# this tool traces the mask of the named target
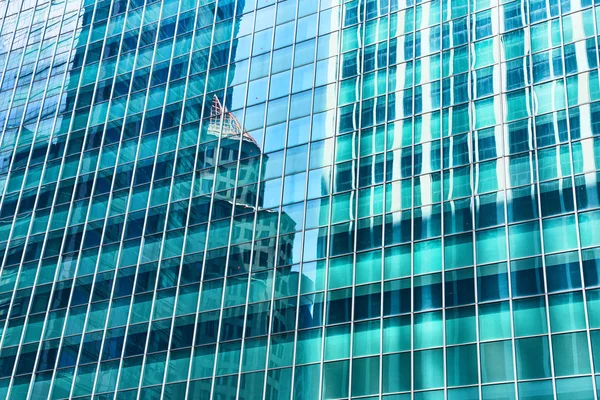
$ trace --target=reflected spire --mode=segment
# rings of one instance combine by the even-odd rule
[[[245,140],[253,143],[257,148],[259,154],[260,152],[260,146],[252,136],[244,129],[235,115],[231,112],[230,112],[226,106],[222,104],[217,95],[213,95],[208,132],[217,136],[220,134],[224,137],[228,137],[234,139],[240,136]],[[221,117],[223,115],[223,121],[222,130],[220,125]]]

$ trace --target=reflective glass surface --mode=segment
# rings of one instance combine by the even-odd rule
[[[0,0],[0,399],[207,399],[556,400],[598,400],[600,387],[600,5],[587,0]]]

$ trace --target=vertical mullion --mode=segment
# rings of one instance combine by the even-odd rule
[[[20,203],[21,198],[18,200],[15,215],[12,220],[13,220],[13,225],[11,228],[11,233],[9,234],[9,238],[7,241],[7,245],[9,244],[12,238],[12,234],[14,231],[14,224],[17,219],[18,206]],[[2,347],[3,341],[5,334],[0,333],[0,347]],[[20,265],[17,270],[17,277],[19,276],[22,269],[22,263],[21,261]],[[14,295],[15,295],[17,291],[16,286],[16,280],[15,282],[15,287],[13,295],[13,297],[11,300],[11,306],[14,301]],[[28,233],[29,233],[33,224],[32,222],[34,213],[32,213],[31,221],[28,229]],[[24,247],[24,249],[29,240],[29,235],[26,235],[25,240]],[[41,119],[41,111],[37,119],[37,123],[35,124],[39,124],[39,120]],[[21,187],[22,189],[25,183],[25,178],[24,177]],[[2,264],[2,257],[0,257],[0,267]],[[53,52],[52,59],[54,59],[55,52],[54,54]],[[29,161],[31,158],[31,153],[28,158]],[[34,145],[33,138],[32,140],[32,146]],[[48,80],[46,83],[46,90],[47,88]],[[28,313],[25,318],[28,319]],[[31,91],[31,85],[30,87],[29,94]],[[40,112],[42,108],[43,107],[40,107]],[[39,57],[39,52],[38,54],[38,59]],[[15,144],[18,140],[17,138]],[[12,307],[9,307],[9,309],[12,308]],[[36,62],[37,64],[37,60],[36,58]]]
[[[213,368],[211,384],[211,396],[215,396],[214,392],[215,384],[217,377],[218,353],[221,341],[220,337],[221,333],[223,312],[225,307],[226,286],[228,279],[228,268],[231,243],[231,239],[233,235],[233,226],[235,214],[236,196],[238,187],[237,184],[239,177],[240,159],[244,133],[243,123],[240,127],[238,150],[238,158],[236,164],[236,175],[234,189],[227,189],[233,191],[232,205],[228,231],[227,246],[224,270],[223,285],[219,313],[219,324],[217,329],[217,333],[215,347],[215,356],[213,362]],[[218,170],[221,165],[221,156],[224,124],[225,119],[229,111],[226,106],[228,85],[226,80],[222,102],[222,108],[220,111],[219,141],[219,145],[215,154],[215,178],[213,184],[213,190],[211,194],[211,211],[209,214],[209,218],[212,223],[212,209],[215,199],[214,195],[218,178]],[[235,39],[235,25],[233,25],[229,40],[230,46],[228,58],[229,62],[227,66],[227,72],[231,71],[231,62],[233,58],[233,42]],[[204,256],[205,258],[208,251],[208,244],[211,238],[210,229],[207,229],[207,235],[206,248]],[[237,1],[234,6],[233,19],[235,22],[237,15]],[[240,362],[243,340],[243,333],[240,345]],[[240,372],[238,366],[238,386],[240,381]],[[250,53],[248,73],[250,72],[250,66],[251,54]],[[248,87],[245,87],[245,97],[247,97]],[[245,307],[244,319],[247,312]],[[236,386],[236,392],[240,391]],[[247,275],[250,277],[250,270]],[[198,300],[201,301],[201,295]],[[245,332],[245,324],[243,329]]]
[[[146,363],[148,355],[148,349],[153,322],[154,312],[157,296],[159,294],[158,283],[160,279],[160,273],[162,269],[162,256],[167,233],[168,216],[170,212],[170,202],[172,195],[172,189],[171,189],[167,201],[165,214],[167,215],[163,224],[162,231],[161,246],[158,257],[157,264],[157,271],[155,279],[147,331],[138,386],[137,398],[144,398],[141,394]],[[177,29],[179,25],[179,16],[182,2],[179,2],[177,13],[173,16],[177,17],[175,24],[171,55],[169,59],[169,77],[165,86],[165,93],[161,109],[166,110],[169,92],[171,85],[170,74],[177,42]],[[144,233],[149,212],[151,208],[152,190],[154,186],[154,179],[156,168],[153,168],[152,177],[149,190],[150,196],[145,213],[142,243],[145,243],[145,237]],[[161,397],[164,393],[165,381],[169,358],[169,352],[171,345],[171,339],[169,343],[165,357],[165,366],[161,383]],[[160,140],[163,134],[162,129],[164,119],[161,120],[156,151],[154,157],[156,166],[160,150]],[[174,154],[174,162],[176,163],[179,150],[179,140],[181,136],[181,126],[179,126],[179,133],[177,139]],[[175,307],[176,297],[175,297],[172,311],[169,338],[172,338],[173,325],[175,312]],[[155,44],[158,50],[158,44],[162,22],[166,19],[160,18],[157,24],[157,36]],[[176,164],[168,178],[172,188],[175,181]],[[153,58],[150,68],[150,78],[154,69],[157,50],[153,54]],[[137,269],[142,264],[143,246],[142,247],[139,256]],[[148,98],[145,106],[144,115],[147,111],[150,100]],[[143,135],[143,131],[141,131],[139,140],[141,145]],[[151,77],[148,86],[148,92],[151,88]],[[164,6],[164,2],[161,11],[161,17],[163,16]],[[136,158],[137,163],[139,155],[139,146]],[[99,368],[96,373],[96,380],[98,379]],[[136,298],[132,293],[132,301]],[[125,348],[123,348],[123,358],[125,354]],[[143,23],[140,29],[140,35],[143,27]],[[128,319],[127,330],[130,324]],[[184,112],[183,106],[180,112]],[[131,309],[130,311],[129,320],[131,317]],[[125,226],[124,231],[123,235],[125,235]],[[190,48],[190,56],[192,52]],[[138,275],[136,272],[136,280]],[[177,287],[175,294],[177,294]]]
[[[476,218],[478,199],[475,178],[475,171],[477,171],[473,146],[475,136],[474,131],[473,115],[469,111],[469,131],[467,135],[469,155],[468,156],[471,172],[471,195],[470,202],[472,231],[470,236],[472,244],[474,295],[475,303],[474,307],[475,323],[475,334],[477,357],[478,392],[479,398],[483,398],[482,360],[481,345],[481,335],[479,323],[479,305],[480,301],[479,290],[476,244]],[[475,98],[473,85],[475,76],[471,71],[471,55],[469,50],[468,57],[468,73],[467,77],[469,110],[473,109]],[[474,40],[472,9],[472,5],[470,0],[467,5],[467,13],[466,17],[467,31],[467,42],[471,44]],[[502,75],[502,64],[500,59],[500,63],[496,66]],[[442,208],[442,216],[444,211]]]
[[[99,358],[96,362],[97,368],[94,374],[92,393],[95,393],[95,389],[99,373],[99,369],[101,364],[101,356],[104,350],[104,345],[106,338],[106,334],[109,328],[108,325],[111,314],[111,307],[113,303],[113,299],[115,284],[111,289],[111,294],[108,300],[106,315],[106,319],[103,325],[101,344],[99,351]],[[119,247],[122,249],[122,242],[125,230],[125,224],[129,206],[131,201],[131,197],[127,201],[127,206],[123,215],[124,221],[123,231]],[[135,67],[139,53],[136,48],[136,52],[133,57],[132,70],[131,72],[130,83],[134,77]],[[110,212],[110,204],[107,204],[107,208],[105,212],[102,231],[104,232],[107,226],[108,216]],[[115,278],[118,273],[118,267],[121,256],[121,252],[118,253],[115,269]],[[115,159],[117,163],[119,158],[122,147],[122,141],[120,141]],[[109,200],[112,200],[114,184],[114,179],[111,183],[111,189],[109,192]],[[102,254],[102,250],[104,242],[104,238],[102,238],[99,247],[100,254]],[[117,371],[116,384],[118,386],[121,369]],[[84,334],[87,329],[87,325],[89,320],[89,314],[85,321],[84,330]],[[118,76],[118,70],[119,62],[115,66],[115,72],[114,77]],[[140,24],[140,31],[138,34],[138,39],[141,34],[143,25],[143,18]],[[129,3],[124,13],[125,19],[129,13]],[[97,262],[94,273],[95,276],[99,267],[100,259]],[[109,101],[109,105],[113,104],[112,97],[114,92],[114,88],[111,92],[111,98]],[[129,326],[128,323],[125,327],[124,337],[125,339]],[[129,98],[131,94],[131,83],[126,97]],[[134,177],[132,177],[129,190],[133,187]],[[100,159],[96,169],[96,174],[100,169]],[[91,211],[89,209],[86,221],[86,227]],[[125,32],[126,22],[123,25],[122,35]],[[117,57],[117,61],[121,61],[121,52]],[[125,128],[123,127],[121,135],[125,134]],[[80,350],[78,357],[78,363],[82,351]],[[145,5],[141,7],[144,11],[147,9]],[[131,302],[133,302],[134,296],[132,292],[132,298]],[[107,120],[111,116],[107,113]],[[127,113],[123,116],[124,120],[127,115]],[[73,384],[72,391],[76,388]],[[123,360],[121,356],[120,365]],[[104,137],[101,143],[104,144]],[[141,143],[141,135],[139,139]],[[139,146],[137,151],[139,154]],[[133,162],[135,166],[136,161]],[[116,165],[113,167],[116,169]],[[121,42],[122,45],[122,37]]]
[[[324,381],[326,342],[328,322],[327,316],[329,311],[328,300],[329,296],[330,252],[329,250],[332,242],[331,235],[331,231],[334,191],[335,187],[334,182],[335,180],[333,175],[329,183],[327,225],[325,229],[327,230],[325,254],[324,288],[323,295],[323,331],[321,341],[320,370],[319,385],[320,395],[323,399],[325,383]],[[335,174],[337,143],[338,132],[337,125],[341,122],[338,118],[339,112],[338,98],[341,91],[342,62],[343,22],[344,18],[343,8],[343,4],[338,4],[338,11],[337,22],[338,24],[336,33],[338,36],[338,41],[336,44],[336,61],[335,90],[337,95],[334,110],[335,111],[333,128],[334,130],[332,138],[332,155],[331,160],[332,164],[331,173]]]
[[[183,273],[181,265],[185,256],[185,245],[186,241],[188,224],[186,223],[183,229],[184,233],[182,239],[182,249],[181,254],[176,257],[180,258],[180,267],[175,290],[176,290],[172,316],[170,317],[171,321],[171,328],[169,336],[169,342],[167,352],[167,357],[165,363],[165,369],[163,377],[163,383],[161,391],[161,399],[165,394],[165,388],[168,383],[169,362],[171,353],[173,351],[172,346],[175,324],[177,317],[177,308],[179,301],[181,278]],[[198,145],[201,135],[199,129],[196,144],[190,147],[195,147],[194,156],[194,166],[191,173],[192,178],[192,182],[189,195],[186,222],[188,221],[190,211],[189,206],[193,197],[193,179],[198,150]],[[185,105],[187,102],[187,91],[190,78],[192,56],[194,52],[192,46],[188,59],[189,60],[186,77],[186,83],[183,96],[182,109],[182,115],[185,115]],[[194,26],[197,20],[199,7],[196,5],[194,13]],[[192,357],[194,345],[192,340],[189,356],[190,356],[190,367],[192,363]],[[191,32],[192,41],[196,36],[196,28]],[[181,131],[178,136],[177,147],[177,153],[179,149],[179,140],[181,135]],[[173,185],[176,172],[174,167],[173,174]],[[166,219],[165,226],[168,226],[168,219]],[[200,114],[200,124],[202,119]],[[179,10],[181,13],[181,4]],[[178,37],[175,34],[174,38]]]
[[[362,88],[364,79],[365,44],[366,34],[366,5],[368,0],[356,0],[358,4],[357,10],[358,18],[359,45],[358,46],[358,66],[356,88],[358,92],[358,101],[353,103],[353,113],[358,113],[356,130],[352,133],[355,137],[357,142],[357,152],[356,159],[353,160],[353,178],[351,193],[351,206],[350,224],[354,231],[352,235],[352,246],[351,250],[352,254],[352,284],[351,288],[352,298],[352,308],[350,312],[351,318],[350,325],[349,384],[349,396],[352,397],[353,383],[352,379],[354,367],[354,345],[356,330],[355,309],[356,311],[356,269],[358,234],[358,197],[360,182],[361,143],[360,138],[362,130],[363,94]]]
[[[385,68],[377,71],[384,71],[386,78],[384,104],[384,122],[382,126],[384,135],[383,140],[383,148],[382,152],[383,162],[382,202],[381,217],[382,228],[381,251],[381,258],[380,267],[381,271],[380,294],[379,339],[379,386],[380,399],[384,391],[383,380],[384,382],[384,365],[383,361],[384,355],[384,326],[385,321],[384,317],[385,309],[385,283],[386,279],[385,275],[386,247],[386,231],[385,226],[386,222],[387,202],[387,189],[388,181],[387,177],[388,133],[389,126],[388,121],[388,109],[389,93],[390,87],[388,78],[391,67],[390,53],[391,43],[390,37],[391,13],[391,4],[388,3],[386,12],[382,14],[378,5],[378,9],[377,35],[379,40],[383,39],[379,37],[380,27],[380,22],[383,17],[387,18],[386,24],[387,28],[386,30],[387,34],[383,41],[377,43],[386,43],[387,48],[386,63]],[[377,114],[375,107],[375,117]],[[371,194],[375,195],[374,190]]]
[[[556,381],[556,377],[554,363],[552,327],[550,321],[550,306],[547,281],[546,277],[547,273],[545,251],[545,244],[543,232],[543,215],[541,205],[541,195],[539,173],[539,166],[537,162],[538,150],[529,151],[529,162],[535,164],[535,169],[533,179],[535,189],[538,195],[536,200],[536,204],[538,216],[534,220],[539,228],[539,234],[541,249],[541,253],[540,257],[544,274],[544,300],[546,323],[548,346],[553,396],[554,400],[557,400]],[[532,122],[536,119],[537,109],[537,99],[535,95],[535,85],[533,71],[533,58],[531,54],[531,43],[525,43],[529,46],[530,51],[528,56],[530,60],[530,74],[531,82],[529,85],[528,101],[531,106],[531,117],[527,119],[531,120],[533,138],[537,137],[536,125]],[[503,132],[505,136],[504,144],[508,144],[508,125],[503,120]],[[562,16],[559,11],[559,18],[561,29],[561,52],[564,59],[564,54],[562,28]],[[512,276],[511,270],[512,258],[508,257],[508,266],[509,280]],[[523,29],[525,33],[530,33],[529,19],[525,16],[522,18],[527,18],[526,25]],[[505,152],[509,153],[507,157],[507,167],[510,166],[510,149],[505,149]],[[509,224],[507,234],[507,242],[510,244],[510,225]],[[500,5],[498,14],[502,22],[502,5]],[[510,255],[510,245],[506,248]],[[514,293],[511,293],[511,299],[514,298]],[[563,75],[567,74],[563,67]],[[561,79],[566,82],[564,75]],[[500,29],[502,29],[502,24],[500,24]],[[510,318],[514,318],[514,313]]]
[[[50,311],[51,301],[49,303],[46,310],[46,317],[44,321],[42,331],[40,335],[40,340],[39,345],[43,344],[44,340],[44,334],[46,330],[48,319],[48,315]],[[50,293],[54,293],[54,292],[59,274],[59,268],[57,268],[52,285],[52,289]],[[54,130],[56,126],[58,118],[59,109],[57,109],[52,131],[53,131],[52,135],[54,136]],[[14,376],[18,365],[18,359],[15,364],[11,378],[11,385],[14,380]],[[39,358],[36,358],[32,374],[32,378],[34,378],[36,368]],[[57,183],[60,181],[60,177],[62,174],[64,168],[64,164],[61,164],[60,170]],[[45,241],[42,249],[39,263],[41,264],[41,259],[43,256],[46,245]],[[48,225],[46,228],[45,235],[46,237],[50,229],[50,218],[48,221]],[[58,193],[55,192],[52,203],[52,207],[54,207]],[[63,80],[62,88],[64,89],[64,85],[68,74],[66,71]],[[69,129],[67,135],[67,141],[71,134],[71,129],[72,125],[69,125]],[[52,380],[53,382],[56,371],[56,366],[52,372]],[[62,335],[59,341],[59,346],[58,350],[60,350],[60,344],[62,344],[63,339]],[[73,33],[72,43],[74,43],[76,37],[76,33]],[[57,257],[57,262],[63,257],[60,253]],[[16,288],[14,289],[12,302],[14,299],[15,295],[17,291]],[[66,318],[63,324],[63,328],[61,328],[61,333],[66,325]],[[36,282],[39,275],[39,267],[36,273]],[[71,115],[74,114],[75,110],[74,108],[70,113]],[[38,190],[38,194],[42,186],[41,182]],[[28,307],[28,312],[31,307],[31,302]],[[70,53],[72,54],[74,48],[71,48]],[[64,243],[61,242],[61,248],[63,247]],[[67,221],[70,214],[70,210],[67,217]],[[56,52],[55,52],[52,59],[54,59]],[[68,309],[68,307],[65,311],[65,316]],[[58,359],[57,357],[56,363],[58,363]],[[31,386],[28,390],[32,390]],[[35,288],[35,285],[32,290],[32,292]],[[48,155],[47,153],[46,160],[47,160]],[[26,317],[28,320],[28,313]],[[19,267],[19,271],[22,269]],[[75,28],[74,32],[77,30]],[[46,84],[46,89],[48,86]],[[36,203],[37,205],[37,198]],[[50,147],[50,141],[49,144]],[[44,168],[45,171],[45,165]]]
[[[17,286],[17,279],[21,272],[23,263],[21,262],[17,270],[17,275],[15,279],[15,285],[11,299],[11,303],[8,310],[11,310],[14,304],[14,300],[18,291]],[[22,343],[25,333],[26,326],[29,319],[29,311],[31,308],[31,302],[27,308],[27,312],[24,318],[23,332],[21,332],[20,338],[17,347],[21,346],[22,350]],[[16,372],[18,366],[19,358],[17,358],[13,367],[13,372],[11,376],[7,393],[10,393],[10,389],[11,389],[14,382]],[[0,345],[1,347],[6,336],[6,331],[5,329],[4,334],[0,333]],[[34,280],[34,286],[32,289],[32,293],[35,288],[35,283],[39,274],[39,267]],[[13,225],[11,228],[11,234],[14,230],[14,221],[16,221],[16,212],[13,221]],[[29,235],[26,236],[24,247],[28,243]],[[7,313],[7,318],[6,323],[8,328],[8,325],[10,313]],[[34,222],[30,221],[30,226],[28,229],[28,234]],[[56,48],[52,56],[53,61],[56,53],[56,52]],[[29,94],[31,91],[31,87],[33,83],[33,76],[32,81],[30,88],[28,92]],[[41,111],[38,117],[38,124],[41,117]],[[32,379],[35,375],[35,367],[32,374]],[[42,342],[44,338],[40,337],[40,345]],[[39,51],[36,60],[36,64],[39,57]],[[19,141],[15,138],[15,145]],[[13,96],[16,91],[16,87],[13,92]],[[46,83],[46,87],[47,89],[48,80]],[[21,66],[19,66],[19,71],[21,70]],[[33,212],[32,214],[32,221],[33,219]],[[7,246],[9,242],[11,241],[7,241]],[[20,204],[20,198],[18,202]],[[21,256],[24,257],[24,254]],[[31,387],[28,389],[31,390]],[[1,265],[1,258],[0,263]],[[32,143],[33,146],[33,140]],[[66,73],[65,76],[66,78]],[[12,99],[11,102],[12,104]],[[24,186],[24,181],[23,184]],[[41,189],[41,184],[40,187]],[[37,204],[37,199],[36,202]],[[17,209],[18,211],[18,206]],[[20,357],[20,352],[19,355]],[[37,358],[36,361],[37,363]]]
[[[411,189],[410,214],[411,227],[410,228],[410,258],[411,268],[410,272],[411,288],[411,310],[410,314],[411,322],[411,343],[410,347],[411,363],[411,393],[413,400],[415,396],[415,340],[414,336],[415,316],[415,292],[414,288],[415,278],[415,264],[414,243],[415,239],[413,222],[415,215],[415,196],[416,192],[415,187],[416,180],[415,175],[416,169],[414,164],[415,152],[415,123],[414,108],[415,104],[414,97],[414,90],[416,79],[416,38],[418,33],[416,23],[417,4],[414,2],[405,10],[412,10],[412,32],[410,32],[412,44],[411,46],[412,54],[408,55],[410,59],[412,71],[411,82],[411,107],[412,115],[410,116],[411,126],[411,136],[410,140],[411,154]],[[404,95],[406,88],[401,91],[395,93],[401,93]],[[404,35],[407,36],[408,34],[405,29]],[[401,219],[404,211],[401,211]],[[403,121],[405,117],[403,114]]]
[[[569,132],[568,144],[569,154],[569,158],[571,169],[569,178],[571,182],[572,188],[571,194],[573,197],[574,217],[576,233],[577,251],[580,272],[582,301],[585,321],[585,332],[587,341],[589,361],[594,400],[598,398],[597,383],[594,374],[594,358],[592,352],[592,343],[590,327],[589,311],[586,302],[586,297],[585,280],[583,268],[582,246],[579,219],[579,208],[577,202],[577,193],[576,188],[573,152],[573,139],[571,135],[570,117],[571,109],[575,108],[579,109],[579,104],[569,108],[568,79],[565,58],[565,44],[563,20],[565,16],[562,9],[562,3],[558,2],[561,28],[560,33],[561,41],[560,46],[563,75],[563,91],[565,98],[567,131]],[[597,47],[598,43],[596,21],[594,17],[594,45],[596,49],[596,56],[599,56]],[[546,273],[546,296],[548,296],[547,281],[547,269],[545,263],[545,248],[542,246],[544,253],[544,270]],[[578,80],[586,73],[580,73],[579,68],[575,74],[571,76]],[[539,179],[539,163],[537,163],[538,173],[538,193],[541,195]],[[554,385],[555,399],[558,395],[558,388],[554,379]],[[542,240],[544,238],[543,225],[542,223],[540,235]],[[554,361],[553,349],[551,348],[552,361]],[[587,39],[583,39],[581,43],[587,44]],[[585,14],[580,11],[580,15],[584,18]],[[540,203],[540,218],[544,217],[542,216]],[[552,338],[552,331],[550,326],[550,334]],[[551,306],[548,300],[548,309]],[[560,179],[562,187],[562,176]],[[556,149],[560,149],[560,144]],[[566,15],[569,17],[574,14]]]
[[[509,219],[508,204],[509,198],[508,193],[510,185],[510,177],[507,172],[504,177],[504,188],[503,192],[504,206],[503,210],[505,218],[503,225],[505,238],[507,280],[509,296],[508,300],[511,326],[511,341],[512,359],[515,398],[519,399],[519,392],[516,343],[516,331],[514,319],[514,291],[512,287],[511,258],[511,253],[509,235]],[[499,55],[500,67],[499,81],[500,87],[500,100],[501,104],[499,108],[501,117],[500,130],[502,136],[502,140],[501,144],[503,149],[502,158],[505,171],[508,171],[508,165],[510,157],[507,153],[505,148],[506,138],[504,100],[506,96],[506,92],[504,88],[504,74],[502,71],[503,58]],[[502,5],[499,1],[495,7],[497,11],[498,37],[502,38]],[[532,66],[530,61],[528,74],[531,80],[532,74]],[[525,90],[532,87],[532,82],[525,82]],[[531,55],[524,57],[531,60]]]
[[[287,150],[288,138],[286,134],[284,149],[284,153],[282,161],[281,182],[281,186],[279,194],[280,203],[277,207],[278,213],[275,242],[273,273],[273,282],[270,295],[269,306],[267,338],[265,364],[265,373],[263,387],[263,398],[268,400],[267,392],[271,342],[273,334],[273,313],[275,301],[276,281],[278,273],[278,265],[280,234],[280,223],[281,219],[283,198],[285,186],[285,166],[287,159]],[[286,116],[285,125],[289,128],[289,119],[292,100],[293,74],[293,62],[295,54],[295,40],[292,46],[290,69],[290,79],[288,95],[288,103],[286,109]],[[297,28],[297,24],[299,9],[299,2],[295,0],[290,0],[296,4],[295,9],[294,29],[293,32],[295,38]],[[286,367],[278,367],[280,371],[288,368],[292,369],[292,374],[290,374],[290,390],[293,394],[293,365]],[[277,12],[275,12],[275,22],[273,30],[271,53],[274,53],[275,32],[276,33]],[[268,88],[270,92],[270,80],[273,60],[273,56],[271,55],[269,66],[269,79]],[[263,125],[266,125],[268,114],[268,108],[266,108]],[[259,217],[258,210],[257,213],[254,230],[255,232]]]
[[[198,332],[198,316],[200,313],[200,308],[204,283],[205,268],[203,266],[199,286],[199,292],[196,307],[194,326],[194,331],[192,341],[192,350],[190,356],[190,362],[188,368],[186,384],[186,397],[190,397],[189,387],[196,349],[196,343]],[[218,163],[215,161],[213,174],[212,189],[210,196],[206,233],[202,256],[204,265],[206,262],[209,238],[212,221],[210,217],[212,214],[214,199],[214,192],[216,188],[217,166]],[[201,111],[199,133],[196,145],[196,156],[194,162],[194,170],[193,174],[196,178],[198,171],[198,154],[200,150],[204,112],[204,106]],[[191,203],[194,196],[194,186],[197,179],[193,179],[190,198],[188,205],[188,212],[184,234],[184,246],[183,257],[185,257],[187,235],[189,230],[190,208]],[[208,81],[210,73],[210,61],[212,53],[212,45],[209,50],[204,88],[203,100],[206,102],[207,98]],[[217,1],[209,4],[215,4],[211,36],[211,45],[214,37],[214,27],[216,23],[217,13]],[[218,160],[218,155],[220,151],[220,143],[221,135],[217,140],[217,144],[214,149],[215,159]],[[214,374],[214,369],[211,378],[211,391],[212,389],[212,381]],[[199,14],[199,10],[202,6],[198,5],[197,14]],[[215,361],[216,359],[216,344],[215,346]],[[195,29],[194,36],[195,36],[198,29]],[[219,125],[222,126],[222,120]],[[221,121],[223,116],[221,115]]]
[[[295,340],[292,359],[291,390],[291,395],[293,399],[295,391],[294,383],[295,379],[299,330],[299,317],[301,309],[303,295],[301,290],[302,286],[304,263],[305,263],[304,256],[306,225],[306,210],[307,198],[309,191],[310,163],[312,139],[311,129],[307,133],[307,154],[305,168],[304,198],[302,201],[304,213],[303,214],[301,224],[302,230],[295,233],[302,235],[300,242],[300,248],[301,252],[298,276],[299,276],[297,288],[296,301],[296,311],[294,327]],[[320,11],[321,0],[316,0],[317,5],[315,33],[315,49],[313,53],[313,77],[311,87],[311,103],[310,115],[311,121],[309,125],[312,129],[312,117],[314,113],[314,104],[316,77],[318,42],[318,32],[321,10]],[[295,70],[295,61],[293,57],[292,69]],[[295,23],[294,38],[296,37],[296,33],[297,23]],[[324,333],[324,329],[322,325],[320,328],[322,336]],[[290,88],[293,88],[293,78],[290,83]],[[294,54],[296,42],[294,39]],[[284,177],[285,175],[285,164],[284,166]],[[289,116],[287,124],[289,125]],[[281,214],[284,213],[282,208]],[[308,331],[306,328],[303,332]],[[298,7],[298,15],[300,7]],[[287,153],[287,145],[286,147],[286,155]],[[314,367],[314,364],[309,365]]]
[[[29,313],[27,312],[24,318],[24,328],[22,333],[21,331],[21,339],[19,339],[19,344],[16,346],[22,345],[22,341],[24,337],[25,333],[26,322],[29,320]],[[11,300],[11,309],[14,302],[14,298],[18,290],[16,286],[16,280],[13,294],[13,298]],[[21,261],[17,270],[17,276],[19,276],[22,270],[23,261]],[[31,213],[31,220],[29,223],[28,233],[30,233],[31,228],[33,224],[33,213]],[[36,126],[38,125],[41,118],[41,112],[42,108],[40,106],[40,112],[36,120]],[[32,81],[29,87],[27,99],[29,98],[33,84],[33,78],[32,76]],[[17,219],[17,214],[15,211],[15,216],[13,222],[13,226],[10,230],[14,233],[14,223]],[[0,332],[0,347],[6,334],[3,336]],[[24,249],[29,240],[29,235],[26,235],[25,240]],[[25,177],[21,185],[21,194],[25,183]],[[36,66],[39,59],[39,50],[36,59]],[[21,197],[17,203],[17,210],[20,203]],[[31,302],[27,307],[29,311],[31,308]],[[21,260],[23,260],[25,252],[22,253]],[[35,136],[32,140],[32,147],[34,144]],[[31,153],[29,154],[28,161],[31,159]],[[13,371],[16,371],[16,363]],[[15,142],[18,143],[18,136]],[[22,120],[24,119],[25,113],[22,118]],[[44,26],[45,31],[46,26]],[[7,323],[9,320],[7,318]],[[35,74],[32,72],[34,76]],[[36,274],[37,277],[37,271]]]
[[[27,47],[27,40],[31,31],[31,24],[27,29],[27,37],[23,46],[23,53],[19,59],[19,63],[16,69],[18,71],[15,76],[15,85],[11,91],[9,104],[6,110],[6,118],[4,121],[0,121],[2,128],[0,132],[0,144],[3,144],[4,139],[12,106],[17,88],[18,79],[22,68],[22,63],[25,56],[25,50]],[[17,13],[16,24],[14,28],[14,32],[12,34],[12,39],[9,50],[6,54],[6,62],[2,68],[2,72],[0,75],[0,88],[3,85],[9,65],[10,57],[12,53],[13,47],[18,29],[18,23],[20,19],[22,10],[20,7]],[[6,187],[4,188],[0,188],[0,204],[2,203],[3,197]],[[5,28],[6,19],[3,20],[2,28]],[[8,10],[8,5],[5,11],[6,13]],[[33,21],[33,14],[32,16],[32,23]],[[17,143],[15,140],[15,147]]]

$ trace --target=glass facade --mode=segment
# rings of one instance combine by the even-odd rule
[[[591,400],[600,394],[600,106],[599,53],[600,7],[587,0],[0,0],[0,399],[237,399],[302,400],[359,398],[389,400]]]

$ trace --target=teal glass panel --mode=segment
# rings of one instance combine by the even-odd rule
[[[551,252],[562,251],[577,248],[577,238],[575,220],[574,216],[567,216],[565,217],[543,220],[543,233],[545,252]]]
[[[467,388],[448,389],[448,394],[447,398],[453,400],[464,399],[475,400],[479,398],[478,388],[474,387]]]
[[[446,325],[445,329],[446,337],[446,344],[450,345],[474,342],[476,341],[476,330],[477,323],[475,313],[475,307],[466,307],[462,308],[452,309],[446,311]]]
[[[323,373],[323,397],[329,399],[348,397],[350,373],[350,362],[346,360],[344,361],[339,361],[327,363],[324,364]]]
[[[481,231],[476,234],[476,249],[477,257],[476,259],[478,264],[482,264],[504,260],[506,257],[506,235],[504,228],[499,228],[491,230]]]
[[[547,325],[546,308],[545,302],[543,297],[537,297],[533,298],[529,298],[513,302],[513,313],[515,328],[515,336],[527,336],[546,333],[548,329]]]
[[[556,389],[557,399],[563,400],[564,399],[581,399],[581,400],[594,397],[593,385],[591,377],[582,377],[578,378],[557,379],[556,384]]]
[[[509,227],[509,233],[510,255],[515,258],[525,257],[540,254],[541,252],[540,228],[538,223],[526,223],[524,224],[516,225]]]
[[[441,270],[442,259],[441,246],[441,242],[438,240],[434,240],[430,241],[420,242],[414,245],[414,273],[418,274],[430,272],[435,272]]]
[[[333,360],[342,358],[346,358],[350,356],[350,325],[337,325],[339,326],[327,327],[325,334],[325,350],[324,356],[325,360]]]
[[[414,326],[414,348],[419,349],[440,346],[443,344],[443,329],[442,312],[428,312],[430,313],[419,314],[415,315]]]
[[[353,357],[377,354],[380,352],[380,323],[378,319],[374,321],[368,321],[355,324],[354,328]]]
[[[507,338],[512,336],[511,318],[510,311],[510,307],[508,302],[501,302],[482,305],[479,306],[479,320],[480,340],[489,340]]]
[[[550,320],[552,332],[561,332],[574,330],[585,329],[585,314],[582,296],[581,292],[573,292],[569,293],[554,295],[549,297],[549,302]]]
[[[480,346],[481,360],[481,378],[483,383],[500,382],[514,380],[514,375],[512,345],[511,341],[499,341],[497,342],[482,343]]]
[[[302,399],[309,400],[319,396],[320,390],[318,383],[320,376],[320,370],[319,365],[309,365],[298,367],[295,372],[294,379],[293,395],[295,399]]]
[[[576,375],[590,373],[590,364],[589,349],[587,339],[587,334],[584,332],[555,335],[552,336],[553,353],[562,355],[554,360],[554,368],[556,376],[563,376]]]
[[[412,327],[410,316],[403,316],[401,317],[387,318],[383,320],[383,326],[382,339],[383,337],[382,349],[384,353],[402,351],[411,349]]]
[[[542,380],[538,381],[528,382],[523,382],[518,384],[518,393],[520,399],[535,400],[539,399],[544,400],[550,400],[554,398],[554,394],[553,385],[551,380]]]
[[[517,361],[517,373],[518,379],[532,379],[549,377],[551,375],[550,360],[549,345],[547,336],[536,337],[515,340],[516,348],[515,346]]]
[[[409,276],[411,272],[411,245],[405,245],[403,246],[399,246],[386,248],[384,252],[384,278],[389,279],[399,277]]]
[[[384,355],[382,361],[382,389],[384,394],[385,393],[409,391],[411,387],[411,357],[410,353],[395,353],[397,354]]]
[[[443,387],[444,378],[443,351],[440,349],[435,349],[433,350],[429,350],[419,351],[414,353],[414,363],[413,368],[414,372],[413,381],[413,387],[417,390]]]
[[[315,329],[313,330],[305,330],[298,333],[296,344],[296,364],[302,364],[314,362],[318,362],[321,357],[322,329]]]
[[[448,386],[460,386],[474,384],[478,383],[477,350],[477,345],[464,345],[462,346],[458,346],[448,347],[446,353],[446,360],[447,382]]]
[[[379,389],[379,367],[380,361],[379,357],[369,357],[363,358],[354,359],[352,363],[352,396],[361,396],[378,393]]]
[[[482,399],[485,400],[501,399],[512,400],[516,399],[515,388],[515,384],[499,384],[495,385],[487,385],[482,388]]]

